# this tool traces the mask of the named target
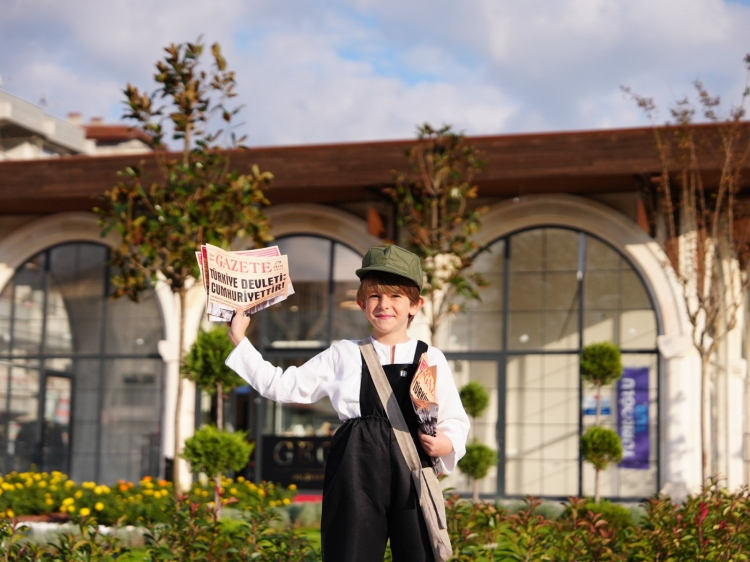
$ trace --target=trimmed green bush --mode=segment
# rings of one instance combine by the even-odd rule
[[[482,415],[482,414],[489,404],[490,397],[485,387],[476,381],[471,381],[460,389],[460,399],[465,410],[471,418],[476,418]]]
[[[622,374],[623,368],[621,361],[621,356],[619,348],[611,342],[601,342],[588,345],[582,349],[580,361],[580,369],[581,377],[587,382],[598,387],[607,385],[612,383],[619,379]]]
[[[487,476],[489,469],[497,464],[497,456],[494,450],[481,443],[475,441],[466,446],[466,455],[458,461],[458,467],[464,474],[476,480],[480,480]]]
[[[195,383],[200,389],[210,394],[217,393],[217,385],[221,385],[223,391],[227,391],[245,382],[225,364],[226,359],[233,349],[233,345],[227,335],[227,328],[220,326],[208,331],[200,329],[197,337],[190,350],[185,357],[184,365],[182,370],[184,375]]]
[[[203,472],[211,477],[231,471],[238,471],[246,466],[254,446],[246,441],[245,433],[241,431],[234,432],[220,431],[215,426],[206,426],[197,430],[192,437],[186,440],[183,456],[189,462],[194,473]]]
[[[622,445],[618,434],[612,429],[601,427],[589,427],[581,437],[581,453],[584,460],[592,464],[597,472],[606,469],[609,464],[614,463],[619,463],[622,459]]]

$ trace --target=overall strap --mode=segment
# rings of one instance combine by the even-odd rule
[[[414,481],[416,491],[420,500],[422,488],[421,481],[421,463],[417,450],[390,384],[370,340],[366,339],[359,342],[360,349],[386,413],[390,421],[401,450]]]
[[[414,356],[413,363],[418,364],[422,354],[428,352],[428,344],[418,339],[417,343]]]

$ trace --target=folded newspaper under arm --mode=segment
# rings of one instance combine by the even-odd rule
[[[410,388],[410,395],[415,412],[419,420],[420,429],[427,435],[433,436],[437,435],[438,411],[438,405],[435,400],[435,392],[437,373],[437,367],[428,365],[427,353],[423,353],[420,359],[417,371],[414,376]],[[440,472],[440,466],[438,458],[432,458],[432,463],[437,476]]]
[[[201,247],[201,251],[195,253],[199,265],[202,283],[207,297],[206,310],[209,321],[226,322],[231,320],[238,306],[242,307],[246,316],[284,300],[295,292],[289,277],[287,256],[280,253],[278,246],[253,250],[229,252],[207,243]]]

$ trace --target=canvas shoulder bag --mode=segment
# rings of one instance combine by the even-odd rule
[[[368,339],[358,343],[386,413],[390,421],[401,450],[413,479],[429,536],[435,562],[446,562],[453,554],[448,533],[444,497],[437,477],[432,467],[422,468],[417,450],[405,420],[372,344]]]

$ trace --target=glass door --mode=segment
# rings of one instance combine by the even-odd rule
[[[56,373],[54,374],[47,373],[44,382],[42,401],[43,407],[43,425],[41,449],[41,470],[49,472],[57,470],[66,474],[69,469],[69,455],[72,385],[71,377]]]

